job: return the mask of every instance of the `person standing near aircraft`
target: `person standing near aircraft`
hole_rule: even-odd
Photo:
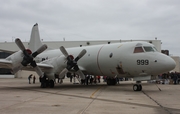
[[[174,81],[174,85],[178,84],[177,83],[177,81],[178,77],[176,72],[175,71],[173,79]]]
[[[86,75],[86,85],[88,85],[90,76],[88,75]]]
[[[118,75],[115,76],[117,84],[119,84],[119,78],[116,76]]]
[[[90,79],[90,83],[92,86],[93,80],[94,79],[91,74]]]
[[[177,75],[178,79],[177,78],[177,83],[180,84],[180,73],[178,71]]]
[[[97,76],[98,82],[99,84],[100,82],[100,76]]]
[[[69,79],[70,77],[70,81],[72,84],[72,79],[73,77],[71,73],[69,72],[66,74]]]
[[[35,84],[35,82],[36,78],[34,74],[33,79],[33,84]]]
[[[85,79],[81,79],[81,85],[85,85]]]
[[[32,75],[31,73],[28,77],[29,83],[30,85],[31,83],[31,81]]]

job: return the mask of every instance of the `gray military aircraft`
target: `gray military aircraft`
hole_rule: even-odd
[[[8,57],[0,60],[0,68],[10,68],[15,73],[20,70],[36,71],[39,76],[40,76],[41,80],[41,87],[54,87],[54,83],[55,75],[59,75],[59,78],[63,78],[67,72],[73,72],[79,75],[81,79],[85,79],[85,74],[97,76],[98,75],[103,76],[107,76],[107,85],[115,85],[116,83],[114,76],[119,77],[137,78],[140,80],[136,82],[143,81],[147,77],[155,76],[164,72],[167,72],[175,68],[176,64],[174,60],[170,57],[157,51],[154,45],[146,42],[141,41],[118,43],[106,44],[100,45],[96,45],[81,47],[66,48],[66,49],[62,46],[60,46],[60,49],[47,49],[47,45],[41,43],[39,35],[38,24],[35,24],[32,29],[31,37],[30,42],[30,49],[26,49],[23,44],[19,38],[16,39],[15,42],[20,49],[19,51],[14,53]],[[141,91],[143,86],[139,83],[133,85],[133,91]],[[47,57],[48,59],[43,60]]]

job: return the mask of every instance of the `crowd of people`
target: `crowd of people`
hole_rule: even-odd
[[[92,84],[90,85],[100,83],[101,81],[100,82],[101,76],[100,76],[86,75],[86,78],[85,79],[81,79],[81,84],[83,85],[87,85]]]
[[[164,84],[168,84],[166,83],[171,84],[176,84],[174,85],[179,84],[180,84],[180,73],[176,72],[167,72],[169,73],[165,73],[158,75],[158,79],[163,82],[161,83]]]
[[[100,81],[105,82],[107,81],[107,76],[100,76],[88,75],[84,75],[87,77],[85,79],[81,79],[80,82],[82,85],[88,85],[91,84],[89,85],[100,83],[102,82]],[[127,81],[130,79],[126,78],[119,78],[115,76],[114,78],[115,78],[118,85],[120,81]],[[80,77],[77,75],[74,76],[78,79]],[[72,81],[71,77],[72,78],[71,76],[70,81],[71,82],[72,82],[71,79]]]
[[[166,84],[180,84],[180,73],[176,72],[167,72],[169,73],[165,73],[158,75],[158,79],[156,81],[157,83]],[[103,82],[106,82],[106,78],[108,77],[104,76],[98,76],[88,75],[84,75],[86,76],[85,79],[77,80],[83,85],[87,85],[91,84],[89,85],[100,83],[102,78]],[[74,84],[76,79],[80,79],[80,77],[74,73],[70,74],[72,73],[68,73],[67,76],[69,79],[70,77],[70,82],[73,82],[73,78],[74,80]],[[31,78],[33,81],[34,84],[36,79],[35,75],[31,74],[28,77],[29,84],[31,84]],[[115,77],[116,79],[117,84],[119,84],[119,81],[126,81],[130,79],[126,78],[121,78]],[[59,80],[61,79],[58,79],[58,83],[62,83],[62,78],[61,80]],[[53,81],[56,83],[56,80]]]

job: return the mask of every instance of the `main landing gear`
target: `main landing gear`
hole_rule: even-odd
[[[54,88],[54,80],[50,80],[46,79],[45,75],[44,77],[40,78],[41,86],[39,87],[44,88],[48,88],[46,87]]]
[[[117,83],[117,82],[115,78],[108,77],[106,78],[107,84],[108,85],[116,85]]]

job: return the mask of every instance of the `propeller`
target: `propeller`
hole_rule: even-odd
[[[81,78],[81,79],[85,79],[85,77],[83,73],[79,68],[77,64],[77,61],[81,58],[86,54],[86,50],[84,48],[74,60],[74,57],[71,55],[69,55],[65,48],[62,46],[61,45],[60,50],[67,59],[67,64],[66,68],[65,68],[60,72],[59,77],[60,78],[61,78],[68,72],[73,68],[76,72]]]
[[[20,49],[23,53],[24,54],[23,61],[22,61],[20,66],[14,68],[14,72],[16,72],[22,68],[23,66],[27,66],[29,64],[31,65],[39,76],[43,76],[43,73],[40,68],[39,68],[34,60],[34,59],[37,55],[41,53],[45,50],[47,49],[47,45],[45,44],[43,45],[33,53],[32,54],[31,50],[27,49],[26,50],[23,44],[19,38],[18,38],[14,40],[16,41],[15,42]]]
[[[60,49],[62,53],[63,53],[66,58],[68,57],[68,54],[66,50],[62,45],[60,48]]]

